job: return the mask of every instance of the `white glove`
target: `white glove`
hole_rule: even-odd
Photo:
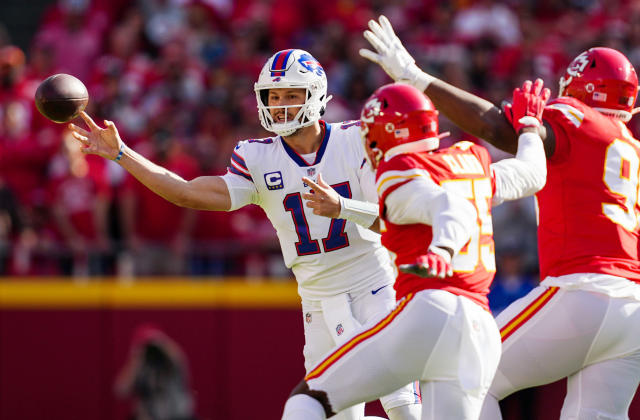
[[[359,49],[360,55],[380,65],[390,77],[396,81],[409,84],[423,92],[427,87],[435,78],[424,72],[415,64],[415,60],[407,51],[400,40],[396,35],[388,19],[382,14],[379,19],[379,23],[373,19],[369,21],[369,30],[364,30],[364,36],[378,53],[365,49]]]

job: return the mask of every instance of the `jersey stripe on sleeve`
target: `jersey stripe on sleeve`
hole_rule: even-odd
[[[547,108],[555,109],[559,111],[573,124],[578,128],[582,124],[584,117],[584,113],[573,107],[567,104],[559,103],[555,103],[547,106]]]
[[[238,154],[234,151],[232,154],[230,162],[231,166],[227,168],[229,172],[242,176],[247,179],[253,182],[252,178],[245,162],[243,158]]]
[[[422,176],[432,179],[427,171],[420,169],[411,169],[409,170],[395,171],[391,170],[383,173],[376,183],[377,191],[379,196],[384,196],[387,190],[397,184],[403,183]]]

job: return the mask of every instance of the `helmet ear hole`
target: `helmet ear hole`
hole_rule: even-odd
[[[262,105],[267,106],[268,104],[269,90],[267,89],[263,89],[259,91],[259,96],[262,103]]]

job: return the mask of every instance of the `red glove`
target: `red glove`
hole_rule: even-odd
[[[449,252],[438,247],[435,251],[432,246],[429,250],[426,255],[418,257],[416,261],[410,264],[403,264],[399,266],[399,270],[404,273],[413,274],[422,277],[434,277],[443,278],[454,275],[451,263],[451,256]]]
[[[545,106],[550,96],[550,91],[547,87],[543,89],[543,81],[539,78],[533,83],[528,80],[524,82],[522,88],[516,88],[513,92],[512,104],[503,104],[505,115],[517,134],[522,128],[529,127],[540,127],[542,123],[542,114]]]

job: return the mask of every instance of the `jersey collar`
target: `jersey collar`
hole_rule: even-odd
[[[315,159],[313,163],[309,163],[286,143],[281,137],[281,142],[286,152],[293,161],[301,167],[306,167],[313,166],[320,162],[326,150],[330,135],[331,129],[331,125],[322,120],[319,120],[321,128],[324,133],[323,137],[322,142],[316,154]]]

